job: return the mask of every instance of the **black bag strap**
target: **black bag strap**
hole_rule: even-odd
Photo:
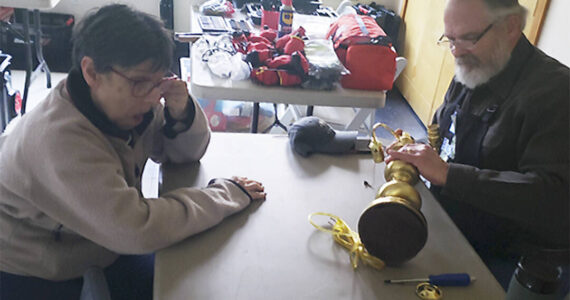
[[[370,43],[376,45],[384,46],[388,47],[392,46],[392,40],[389,36],[385,35],[387,36],[379,36],[372,39],[371,39]]]

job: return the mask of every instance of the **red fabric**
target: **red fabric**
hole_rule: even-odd
[[[279,84],[282,86],[296,86],[301,84],[302,80],[300,76],[288,73],[286,70],[279,70],[278,69],[277,74],[279,78]]]
[[[273,69],[276,69],[280,67],[291,63],[291,56],[289,55],[281,55],[274,58],[267,61],[266,60],[266,64],[269,68]]]
[[[335,50],[335,54],[336,52],[337,56],[341,62],[345,65],[346,65],[346,57],[347,49],[345,48],[338,48],[336,49]]]
[[[249,42],[244,34],[243,33],[238,35],[233,35],[232,39],[232,43],[236,51],[240,52],[244,54],[247,54],[247,45]]]
[[[234,7],[231,1],[227,1],[224,3],[226,7],[225,12],[225,16],[230,18],[235,11]]]
[[[252,70],[251,74],[251,78],[258,82],[259,82],[265,85],[275,85],[279,83],[279,78],[276,71],[274,70],[270,70],[265,66],[261,66],[263,67],[256,68]]]
[[[262,65],[273,56],[273,50],[269,49],[266,49],[262,50],[254,50],[248,53],[246,56],[245,60],[250,63],[252,67],[256,68]]]
[[[346,52],[346,59],[344,63],[345,67],[350,70],[351,74],[345,75],[341,78],[341,86],[348,88],[353,88],[367,90],[391,90],[393,86],[393,81],[396,68],[395,58],[397,54],[389,48],[384,46],[367,44],[359,44],[357,45],[351,45]]]
[[[284,48],[287,43],[291,38],[291,37],[290,33],[279,38],[275,43],[275,47],[278,51],[283,52]]]
[[[270,49],[267,49],[263,50],[255,51],[258,53],[258,57],[260,62],[263,62],[271,58],[273,54],[273,51]]]
[[[293,36],[299,37],[302,40],[303,37],[305,37],[305,29],[301,26],[291,33],[283,36],[276,41],[275,46],[276,49],[281,52],[284,52],[285,47],[288,42],[290,41]],[[303,44],[303,49],[299,50],[302,51],[304,48],[304,42]],[[295,51],[291,52],[292,53]]]
[[[266,61],[265,64],[269,69],[273,69],[286,70],[290,74],[299,76],[302,80],[308,72],[309,65],[307,60],[301,52],[297,51],[291,55],[287,55],[285,54]]]
[[[225,131],[227,126],[227,118],[222,112],[218,111],[216,111],[216,101],[209,101],[208,105],[205,107],[203,107],[204,113],[206,114],[210,128],[214,131]]]
[[[341,85],[346,88],[369,90],[388,90],[392,89],[393,81],[396,68],[396,58],[397,54],[392,48],[384,32],[372,17],[366,16],[361,16],[352,14],[348,14],[340,17],[332,24],[327,34],[327,38],[331,38],[334,44],[336,53],[339,59],[351,73],[343,76],[341,80]],[[367,32],[363,32],[361,25],[364,25]]]
[[[17,114],[19,114],[21,113],[22,103],[23,100],[22,99],[20,92],[18,91],[15,96],[15,110]]]
[[[266,26],[271,29],[276,30],[278,29],[279,20],[279,16],[280,14],[278,10],[273,11],[271,10],[266,10],[262,8],[261,13],[261,23],[262,27]]]
[[[274,42],[277,37],[277,31],[273,30],[275,29],[268,28],[261,31],[261,33],[259,35],[267,39],[268,41],[273,42]]]
[[[291,35],[295,35],[301,37],[305,37],[305,31],[306,33],[305,29],[301,26],[295,30],[291,33]]]
[[[352,14],[345,14],[337,19],[330,27],[326,37],[332,39],[335,49],[342,45],[348,46],[353,44],[368,43],[373,39],[379,37],[385,37],[386,35],[382,28],[376,23],[375,19],[369,16],[365,16]],[[361,28],[360,21],[364,24],[368,34],[362,31]]]
[[[260,50],[266,50],[270,48],[271,46],[261,42],[255,42],[253,43],[249,43],[247,46],[247,51],[248,53],[253,51],[255,50],[259,51]]]
[[[247,47],[247,52],[246,59],[254,68],[249,76],[254,80],[264,85],[272,85],[293,86],[301,84],[308,71],[309,64],[303,54],[304,46],[304,42],[302,39],[305,33],[304,29],[301,27],[292,33],[284,36],[275,42],[275,47],[265,44],[268,39],[274,40],[277,32],[267,29],[262,32],[267,38],[250,37]],[[273,57],[276,51],[283,54]]]
[[[286,54],[291,54],[297,51],[303,51],[304,49],[304,42],[300,37],[293,35],[285,45],[284,48],[283,52]]]
[[[250,41],[248,42],[264,43],[268,45],[272,45],[273,44],[269,40],[262,36],[254,35],[250,35],[250,36],[246,38]]]

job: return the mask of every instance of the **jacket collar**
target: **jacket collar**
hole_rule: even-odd
[[[503,99],[506,99],[509,95],[527,61],[529,61],[530,57],[534,52],[534,47],[523,34],[512,51],[510,60],[501,72],[489,80],[487,85],[492,92],[498,95]]]
[[[131,141],[131,131],[121,129],[109,120],[107,116],[96,107],[90,94],[90,89],[83,76],[81,71],[77,69],[72,69],[67,76],[66,87],[72,101],[79,111],[93,124],[106,135],[120,138],[126,141]],[[153,119],[153,112],[152,110],[145,114],[142,122],[134,130],[139,134],[143,132]]]

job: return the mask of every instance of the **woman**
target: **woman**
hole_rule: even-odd
[[[104,268],[113,299],[142,299],[151,297],[153,256],[147,254],[168,246],[218,223],[225,217],[246,207],[251,200],[266,199],[262,184],[242,177],[212,180],[206,189],[188,188],[176,190],[155,199],[144,199],[140,191],[141,172],[148,157],[156,161],[186,162],[199,160],[206,150],[211,134],[201,107],[188,94],[186,84],[168,72],[172,60],[173,44],[170,36],[155,18],[122,5],[108,5],[90,14],[74,29],[73,66],[66,79],[59,83],[42,103],[21,119],[10,135],[2,137],[0,157],[0,299],[78,299],[81,286],[81,276],[91,266]]]

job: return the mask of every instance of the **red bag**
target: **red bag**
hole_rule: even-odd
[[[265,85],[275,85],[279,83],[279,77],[276,70],[270,70],[265,66],[261,66],[261,67],[253,69],[252,70],[250,76],[252,79]]]
[[[396,69],[396,61],[397,53],[393,50],[391,42],[385,33],[372,17],[353,14],[345,14],[337,19],[330,27],[327,37],[332,39],[336,53],[339,59],[350,72],[348,75],[344,75],[341,79],[341,85],[346,88],[370,90],[388,90],[392,89],[393,82]]]

